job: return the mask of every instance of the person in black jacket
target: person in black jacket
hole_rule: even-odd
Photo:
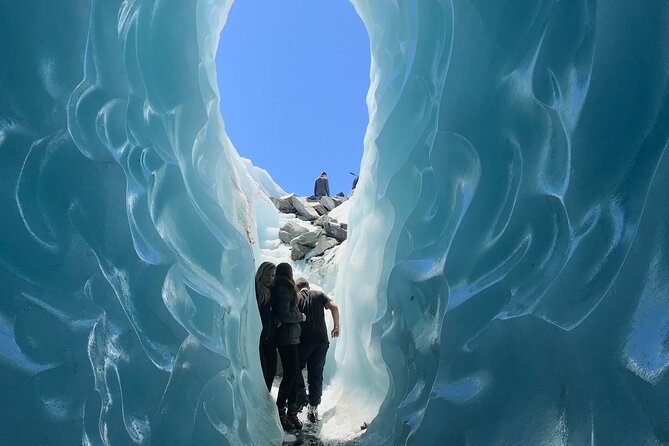
[[[283,369],[283,376],[279,388],[277,400],[280,421],[285,430],[301,429],[302,424],[297,417],[298,409],[296,405],[296,384],[299,371],[299,361],[300,323],[306,319],[305,315],[300,312],[297,305],[298,303],[297,292],[293,278],[292,267],[287,263],[280,263],[276,269],[276,277],[271,293],[271,299],[273,312],[276,318],[281,322],[281,326],[276,329],[275,341],[279,352]],[[289,407],[286,412],[286,403]]]
[[[271,306],[271,292],[270,288],[273,284],[275,279],[276,267],[272,262],[263,262],[258,269],[255,276],[255,290],[257,303],[262,324],[259,349],[261,366],[264,378],[268,391],[270,391],[276,374],[277,364],[277,352],[275,340],[275,334],[276,328]]]
[[[314,196],[320,198],[324,196],[330,196],[329,183],[326,172],[322,172],[320,177],[315,180],[314,189]]]

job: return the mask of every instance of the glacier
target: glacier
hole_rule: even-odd
[[[333,439],[347,429],[360,444],[461,445],[666,444],[669,440],[669,349],[669,175],[668,142],[669,5],[665,1],[609,2],[590,0],[351,0],[369,33],[371,59],[368,126],[360,180],[349,211],[349,239],[329,259],[322,283],[342,308],[342,329],[328,373],[333,406],[323,424],[323,437]],[[281,219],[266,195],[282,192],[265,173],[237,155],[220,115],[214,58],[231,0],[35,0],[0,3],[0,206],[0,281],[4,297],[0,301],[0,445],[197,445],[280,444],[283,438],[272,400],[263,386],[257,352],[259,326],[252,288],[255,267],[272,249]]]

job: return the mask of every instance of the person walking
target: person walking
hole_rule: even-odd
[[[324,196],[330,196],[329,181],[327,177],[327,172],[323,171],[320,177],[315,180],[314,189],[314,196],[320,198]]]
[[[255,276],[255,288],[256,298],[262,324],[259,349],[261,366],[266,386],[270,392],[277,368],[277,350],[275,340],[276,326],[272,312],[271,299],[271,288],[275,280],[276,266],[270,262],[263,262],[258,269]]]
[[[280,420],[284,430],[302,429],[302,424],[297,417],[298,409],[296,405],[296,385],[299,372],[299,346],[301,329],[299,324],[306,319],[305,315],[299,311],[298,306],[297,290],[293,278],[292,267],[287,263],[280,263],[276,268],[276,275],[271,294],[272,308],[275,316],[282,324],[277,328],[275,338],[283,369],[283,375],[278,391],[277,404]]]
[[[301,323],[301,332],[299,348],[300,367],[297,380],[297,395],[304,395],[305,387],[302,370],[307,367],[308,397],[308,405],[307,418],[311,423],[315,423],[319,420],[318,407],[321,402],[323,383],[323,371],[329,344],[327,329],[325,322],[325,309],[331,310],[334,324],[330,334],[334,338],[339,337],[339,310],[336,304],[323,292],[310,290],[309,282],[304,278],[298,278],[296,284],[298,291],[298,309],[306,315],[306,320]]]

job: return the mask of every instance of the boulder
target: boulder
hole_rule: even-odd
[[[343,229],[347,230],[348,224],[346,223],[340,223],[340,225]]]
[[[329,212],[328,211],[323,205],[320,204],[317,204],[313,205],[313,207],[320,215],[321,216],[325,215]]]
[[[312,221],[318,219],[319,215],[312,207],[306,204],[306,199],[304,202],[293,194],[292,193],[289,197],[290,202],[299,216],[303,217],[304,219]]]
[[[313,249],[316,245],[320,236],[324,233],[322,229],[318,229],[317,231],[312,231],[302,234],[297,237],[293,238],[290,242],[291,246],[297,245],[301,245],[306,246]]]
[[[345,197],[335,196],[331,197],[331,198],[335,204],[335,206],[338,206],[343,203],[346,199]]]
[[[310,231],[309,230],[294,222],[289,222],[279,230],[279,238],[283,243],[289,244],[295,238]]]
[[[292,245],[291,252],[291,259],[294,260],[299,260],[303,258],[308,252],[312,250],[312,248],[303,245],[295,244],[296,245]]]
[[[339,244],[337,240],[322,233],[319,238],[315,247],[315,255],[321,255],[327,250]]]
[[[314,223],[314,225],[322,227],[324,227],[325,223],[331,221],[335,221],[337,220],[333,219],[326,214],[327,215],[323,215],[317,219]]]
[[[280,197],[270,197],[270,199],[278,210],[283,213],[296,213],[296,210],[292,204],[290,198],[295,196],[292,193],[291,195]]]
[[[319,203],[329,211],[333,210],[336,206],[336,205],[333,199],[327,196],[322,196]]]
[[[347,239],[347,230],[341,227],[338,223],[331,221],[324,223],[324,229],[326,235],[332,237],[340,243]]]
[[[306,200],[309,202],[318,202],[319,200],[319,198],[317,196],[314,195],[306,197]]]

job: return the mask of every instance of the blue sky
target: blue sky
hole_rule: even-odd
[[[232,5],[227,22],[222,32],[216,61],[222,113],[227,133],[240,154],[252,160],[254,164],[267,170],[284,190],[301,195],[313,194],[313,182],[323,169],[329,173],[331,194],[341,191],[348,195],[353,178],[348,171],[358,173],[363,150],[363,141],[368,115],[365,99],[369,85],[369,40],[363,24],[350,2],[345,0],[237,0]]]

